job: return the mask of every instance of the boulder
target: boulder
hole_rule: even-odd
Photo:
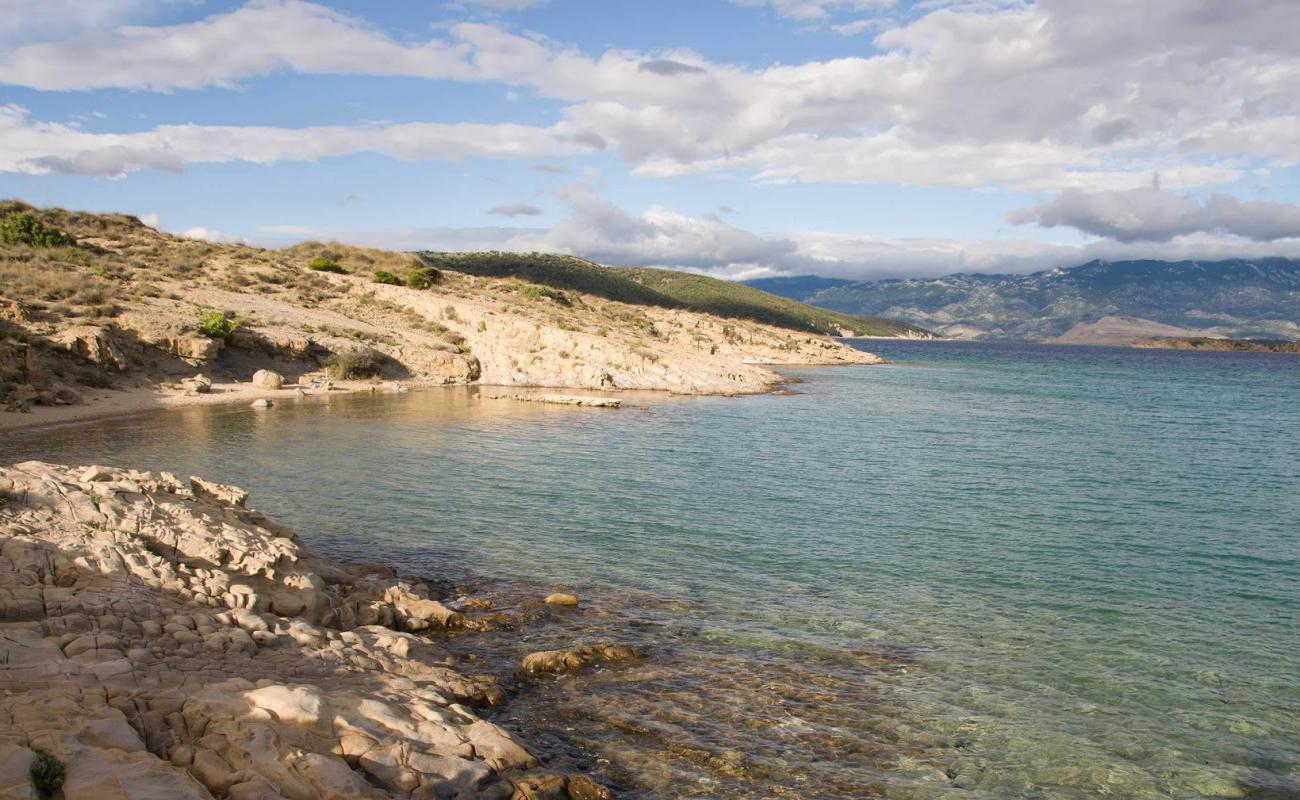
[[[199,394],[211,393],[212,383],[211,379],[201,374],[183,380],[179,383],[188,393]]]
[[[31,385],[18,385],[10,395],[6,404],[7,410],[25,413],[30,411],[31,407],[36,403],[39,398],[39,393]]]
[[[171,341],[169,349],[178,357],[187,361],[198,363],[210,361],[218,355],[223,348],[223,343],[220,339],[196,336],[181,336]]]
[[[544,602],[549,605],[564,606],[576,606],[580,603],[575,595],[564,593],[552,593],[545,598]]]
[[[220,505],[243,507],[248,497],[247,491],[235,486],[208,481],[196,476],[191,476],[190,480],[191,488],[196,497],[209,499]]]
[[[270,390],[277,390],[282,388],[284,380],[282,375],[274,371],[265,369],[259,369],[252,375],[252,383],[259,388]]]

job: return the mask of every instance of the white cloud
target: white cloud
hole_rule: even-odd
[[[176,172],[193,163],[224,163],[238,160],[264,164],[286,161],[304,161],[363,152],[379,152],[404,160],[458,159],[475,156],[526,158],[587,152],[598,148],[587,133],[568,122],[544,128],[512,124],[410,123],[374,126],[323,126],[294,129],[252,126],[169,125],[129,134],[89,133],[68,125],[30,120],[24,108],[0,105],[0,171],[40,174],[52,172],[117,177],[146,167]]]
[[[514,34],[494,25],[461,23],[426,41],[399,41],[357,19],[302,0],[262,0],[182,26],[116,28],[65,41],[21,46],[0,57],[0,81],[40,89],[134,88],[164,91],[236,83],[282,70],[494,82],[559,102],[574,145],[611,149],[646,176],[732,171],[770,181],[878,182],[1039,190],[1135,188],[1157,168],[1178,188],[1229,182],[1257,166],[1300,163],[1300,45],[1300,4],[1253,0],[1222,4],[1190,0],[1135,4],[1128,0],[937,3],[909,10],[904,23],[883,16],[873,55],[755,68],[716,63],[683,49],[648,53],[612,49],[594,56],[536,35]],[[29,153],[26,162],[97,173],[109,172],[114,161],[173,170],[182,161],[155,149],[139,154],[123,143],[117,153],[97,149],[81,158],[53,152],[48,163]],[[881,4],[856,0],[770,0],[766,4],[787,17],[817,21]],[[273,137],[296,138],[297,132],[262,127],[251,147]],[[193,130],[220,141],[229,137],[218,125]]]
[[[257,0],[231,12],[212,15],[196,22],[162,27],[122,27],[111,30],[98,29],[70,40],[28,44],[12,50],[0,63],[0,82],[44,90],[81,90],[112,87],[166,91],[232,85],[243,79],[285,70],[307,73],[349,73],[379,75],[415,75],[428,78],[465,78],[470,76],[457,46],[436,39],[417,45],[401,45],[357,19],[316,4],[292,0]]]
[[[181,231],[178,235],[187,238],[211,242],[227,242],[240,241],[236,238],[228,236],[218,231],[204,227],[198,226]]]
[[[1034,223],[1042,227],[1063,226],[1126,243],[1144,241],[1167,242],[1175,238],[1197,233],[1227,234],[1244,239],[1264,242],[1287,238],[1300,238],[1300,205],[1272,202],[1243,202],[1232,196],[1212,193],[1204,202],[1154,187],[1120,191],[1086,192],[1068,189],[1053,200],[1010,212],[1007,220],[1019,224]]]

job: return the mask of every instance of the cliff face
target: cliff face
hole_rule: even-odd
[[[434,640],[412,634],[475,624],[438,601],[433,587],[382,568],[339,565],[305,551],[293,533],[245,506],[246,494],[233,487],[136,471],[31,462],[0,468],[0,628],[5,657],[0,660],[0,797],[37,798],[29,773],[39,757],[63,767],[65,800],[117,798],[483,798],[609,798],[609,792],[584,776],[544,773],[523,743],[473,710],[506,700],[494,678],[461,673],[459,662]]]
[[[658,389],[689,393],[760,392],[778,378],[762,364],[872,363],[875,358],[823,336],[686,310],[636,305],[512,280],[482,277],[444,270],[416,275],[421,263],[411,254],[311,243],[279,251],[197,241],[160,233],[129,217],[35,210],[12,203],[0,205],[0,215],[29,214],[76,239],[68,246],[0,245],[0,405],[74,403],[90,389],[170,386],[201,372],[220,381],[245,381],[260,367],[282,372],[288,383],[332,369],[336,377],[608,389]]]

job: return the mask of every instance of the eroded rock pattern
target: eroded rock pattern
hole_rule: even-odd
[[[0,797],[36,797],[27,773],[39,747],[67,764],[66,800],[229,797],[244,800],[268,798],[553,798],[609,796],[586,777],[548,774],[517,738],[476,714],[473,708],[502,702],[504,695],[491,679],[461,674],[447,650],[413,632],[462,626],[465,618],[431,596],[428,587],[381,568],[343,567],[304,550],[293,533],[245,506],[247,494],[235,487],[137,471],[28,462],[0,469]]]

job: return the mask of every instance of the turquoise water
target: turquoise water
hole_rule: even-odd
[[[707,673],[688,662],[741,665],[759,675],[825,672],[852,715],[811,708],[777,724],[710,728],[700,746],[765,753],[788,745],[781,725],[810,726],[822,737],[801,756],[802,797],[864,796],[1006,798],[1300,796],[1300,359],[1295,356],[1036,346],[869,341],[862,346],[895,361],[887,366],[795,370],[797,395],[732,398],[652,398],[616,412],[477,400],[473,388],[306,402],[264,411],[207,408],[8,437],[0,458],[112,463],[174,470],[254,487],[253,504],[298,528],[308,544],[337,553],[437,574],[459,573],[629,592],[621,618],[653,621],[667,664],[682,664],[681,693],[709,693]],[[698,796],[767,796],[761,781],[782,782],[775,755],[752,756],[763,763],[743,779],[683,771]],[[633,794],[686,793],[628,769],[623,778]],[[893,653],[891,669],[866,666],[863,653]]]

